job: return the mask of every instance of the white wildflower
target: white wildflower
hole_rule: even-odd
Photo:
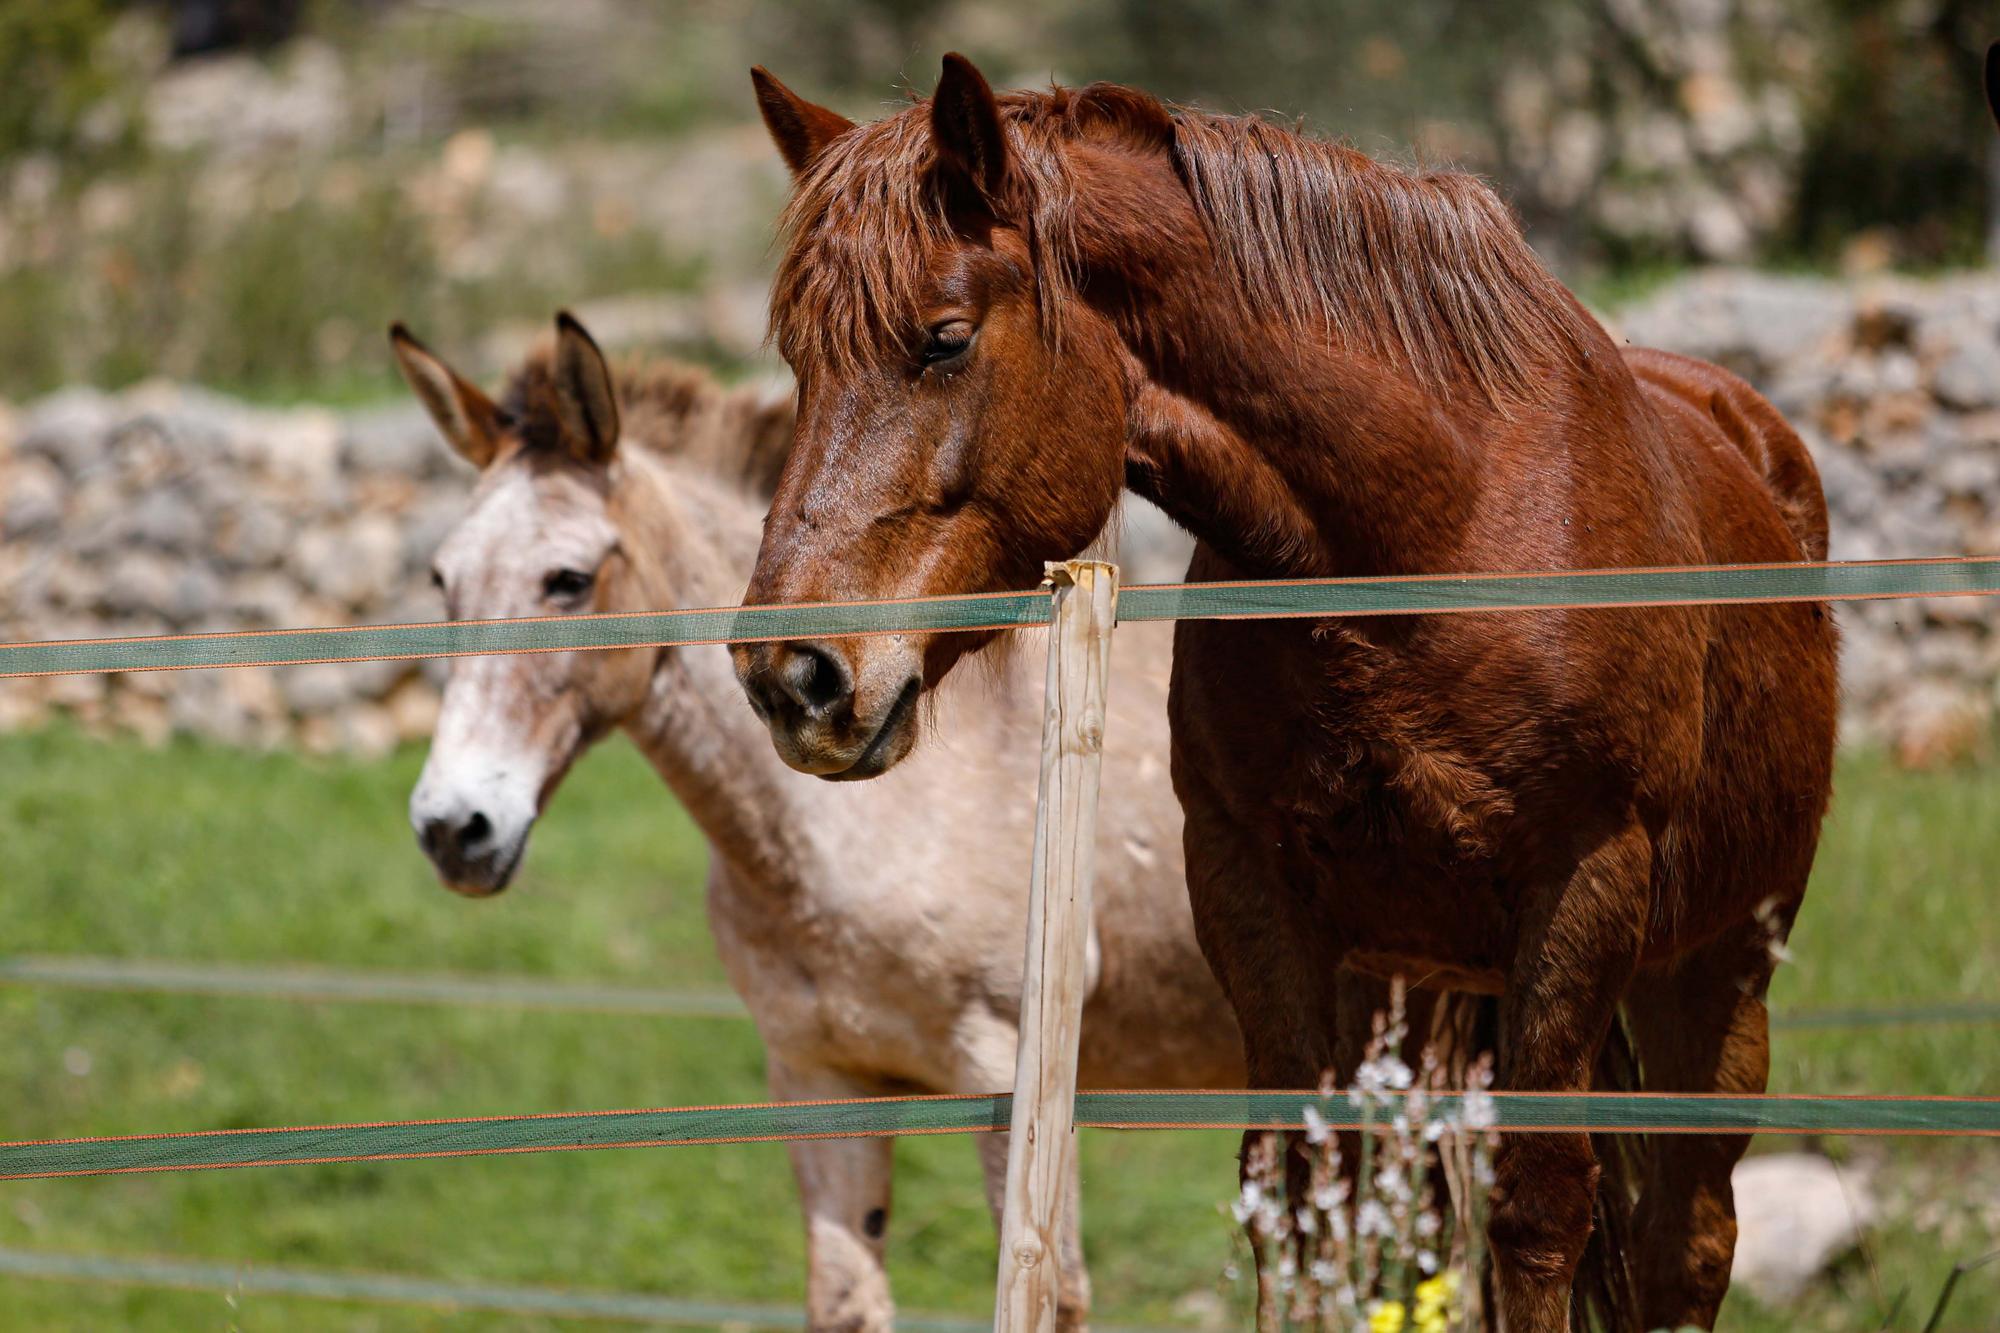
[[[1309,1144],[1318,1145],[1326,1143],[1331,1135],[1329,1124],[1316,1106],[1309,1104],[1303,1107],[1303,1119],[1306,1126],[1306,1137]]]

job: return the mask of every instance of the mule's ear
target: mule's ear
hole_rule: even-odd
[[[760,65],[750,71],[760,111],[770,134],[795,178],[803,175],[829,143],[855,128],[855,123],[829,109],[801,98]]]
[[[586,329],[566,310],[556,315],[557,335],[555,362],[556,403],[564,430],[564,445],[582,462],[602,465],[610,461],[616,450],[621,426],[610,370],[602,353]]]
[[[397,322],[390,327],[390,342],[402,374],[451,448],[475,466],[484,470],[496,455],[502,434],[504,414],[479,388],[467,382]]]
[[[1996,122],[1996,126],[2000,126],[2000,41],[1995,41],[1989,47],[1985,57],[1983,82],[1987,104]]]
[[[931,103],[932,134],[944,158],[963,171],[978,191],[990,201],[997,199],[1007,174],[1008,154],[996,98],[986,80],[970,61],[956,52],[944,55],[942,73]]]

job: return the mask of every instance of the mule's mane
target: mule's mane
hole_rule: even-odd
[[[762,497],[772,493],[792,442],[792,415],[789,401],[749,388],[727,389],[700,367],[658,358],[629,357],[612,365],[613,390],[619,406],[623,445],[635,445],[660,458],[687,462],[722,479],[738,482]],[[562,449],[564,428],[558,407],[554,347],[546,341],[535,348],[508,379],[499,402],[526,451]]]
[[[1456,171],[1408,170],[1254,117],[1234,117],[1169,106],[1138,90],[1113,85],[1002,94],[998,100],[1018,196],[1013,202],[1035,256],[1043,325],[1055,339],[1082,257],[1076,238],[1091,201],[1081,196],[1066,150],[1084,139],[1115,137],[1143,146],[1165,142],[1216,254],[1247,310],[1279,313],[1300,329],[1371,351],[1433,387],[1468,378],[1489,398],[1534,397],[1552,367],[1577,363],[1596,334],[1589,318],[1529,248],[1512,213],[1481,179]],[[802,178],[779,223],[786,242],[772,297],[772,334],[788,359],[803,354],[852,368],[867,346],[908,346],[915,330],[927,257],[954,238],[925,101],[832,140]],[[1091,228],[1119,225],[1089,214]]]

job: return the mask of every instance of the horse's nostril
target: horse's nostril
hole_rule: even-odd
[[[844,666],[827,652],[810,645],[794,646],[786,661],[778,668],[778,676],[787,694],[810,715],[820,715],[829,711],[851,695],[851,686]]]
[[[474,811],[461,827],[458,834],[458,841],[461,850],[469,850],[484,842],[493,831],[490,822],[482,812]]]

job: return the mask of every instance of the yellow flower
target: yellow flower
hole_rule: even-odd
[[[1370,1333],[1403,1333],[1406,1320],[1406,1309],[1401,1301],[1388,1301],[1377,1305],[1370,1315],[1369,1324]]]
[[[1417,1326],[1417,1333],[1443,1333],[1449,1315],[1454,1307],[1459,1284],[1456,1272],[1447,1272],[1431,1278],[1419,1284],[1415,1290],[1415,1305],[1413,1316]]]

